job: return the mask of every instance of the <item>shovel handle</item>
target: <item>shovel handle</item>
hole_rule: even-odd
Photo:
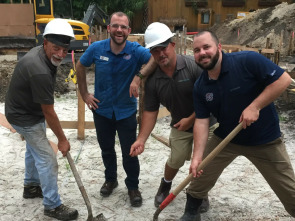
[[[75,165],[70,153],[69,151],[66,156],[72,171],[75,179],[79,188],[80,191],[82,195],[88,211],[88,220],[92,220],[93,217],[91,205],[88,196],[84,187],[81,179]]]
[[[230,134],[228,134],[226,138],[224,138],[222,142],[217,145],[217,147],[203,160],[199,166],[198,165],[197,172],[198,172],[206,167],[216,156],[236,135],[240,132],[243,127],[242,126],[242,122],[236,126]],[[191,172],[180,184],[179,184],[173,192],[173,193],[175,196],[179,194],[189,183],[192,180],[193,176]]]
[[[69,151],[66,156],[72,171],[74,175],[74,176],[79,188],[82,186],[83,186],[83,184],[77,170],[73,160]]]

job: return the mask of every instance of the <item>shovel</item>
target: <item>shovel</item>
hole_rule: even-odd
[[[77,171],[76,167],[72,158],[69,152],[68,152],[66,156],[70,166],[73,173],[78,186],[80,191],[82,195],[88,211],[88,216],[87,221],[106,221],[106,219],[102,213],[98,215],[95,217],[93,217],[91,205],[87,194],[80,177]]]
[[[198,172],[206,167],[217,155],[235,136],[239,133],[242,128],[242,122],[238,125],[237,125],[235,129],[229,134],[227,136],[218,146],[203,160],[199,166],[198,165],[197,172]],[[160,213],[165,207],[169,205],[169,203],[173,201],[176,197],[189,183],[192,179],[193,178],[192,173],[191,173],[177,186],[175,190],[170,193],[160,205],[154,214],[153,219],[153,221],[158,221],[158,217]]]

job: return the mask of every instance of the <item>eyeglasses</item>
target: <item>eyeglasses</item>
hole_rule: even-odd
[[[129,26],[116,24],[110,24],[111,27],[117,29],[120,27],[122,30],[126,30],[130,28]]]

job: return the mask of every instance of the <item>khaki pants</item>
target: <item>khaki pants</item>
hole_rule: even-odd
[[[175,128],[171,128],[169,140],[169,146],[171,150],[167,163],[168,166],[174,169],[178,169],[182,167],[184,164],[187,159],[187,161],[191,160],[193,141],[193,133],[183,131],[179,131]],[[218,126],[218,124],[214,124],[216,125],[212,125],[209,129],[209,133],[208,138],[209,139],[213,136],[213,132]]]
[[[243,156],[250,160],[263,176],[283,204],[286,210],[291,216],[295,217],[295,178],[293,169],[287,152],[284,144],[281,138],[279,138],[271,142],[263,145],[251,146],[243,146],[230,143],[214,158],[204,170],[203,174],[199,178],[193,179],[188,188],[187,193],[188,193],[195,198],[204,198],[208,196],[208,192],[212,189],[214,185],[224,169],[238,156]],[[209,141],[205,149],[204,158],[223,140],[218,137],[214,134]]]

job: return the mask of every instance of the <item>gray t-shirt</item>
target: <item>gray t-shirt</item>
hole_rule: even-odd
[[[156,70],[147,80],[145,85],[144,106],[145,111],[157,111],[161,104],[169,110],[171,114],[172,120],[170,125],[172,126],[183,118],[189,117],[194,111],[193,104],[193,87],[196,80],[201,74],[202,70],[195,62],[193,56],[177,55],[177,62],[175,71],[172,78],[168,77],[165,73],[163,73],[159,67]],[[191,127],[189,131],[193,131]]]
[[[30,126],[45,121],[45,119],[41,108],[41,104],[54,104],[54,89],[56,78],[56,73],[57,69],[47,57],[43,48],[43,44],[32,49],[19,61],[14,70],[6,96],[5,105],[5,114],[9,123],[19,126]]]

